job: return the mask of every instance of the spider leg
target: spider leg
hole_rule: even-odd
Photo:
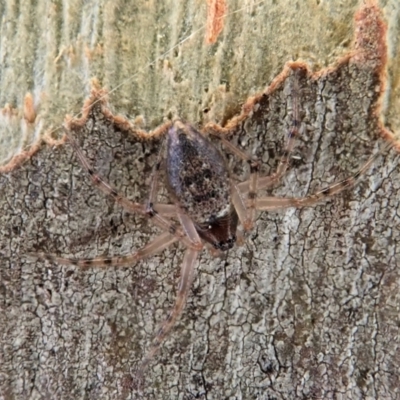
[[[171,207],[175,208],[174,209],[174,216],[178,217],[180,223],[187,236],[192,243],[192,247],[200,251],[203,247],[200,237],[194,225],[192,220],[184,213],[175,206],[166,204],[158,204],[157,207],[167,214],[171,212]],[[151,213],[157,210],[154,207],[154,202],[157,198],[158,178],[160,173],[161,159],[165,141],[164,141],[158,154],[158,158],[156,163],[153,169],[151,183],[150,193],[149,198],[146,209],[147,213]]]
[[[167,232],[164,232],[140,249],[133,253],[127,256],[105,257],[99,257],[86,259],[68,258],[60,257],[52,254],[42,253],[29,253],[28,255],[65,265],[75,265],[83,268],[98,267],[117,267],[130,265],[140,260],[151,256],[162,251],[169,246],[178,240],[176,237]]]
[[[299,91],[299,85],[298,70],[294,71],[294,77],[292,85],[292,124],[287,136],[287,140],[286,147],[282,155],[275,174],[263,177],[259,177],[259,163],[240,150],[223,137],[215,133],[212,134],[219,137],[223,144],[239,157],[249,163],[250,167],[250,179],[237,185],[233,185],[232,192],[232,201],[242,225],[245,231],[250,230],[254,224],[255,216],[255,212],[258,207],[257,192],[261,189],[271,186],[279,181],[286,172],[288,167],[290,156],[293,150],[295,143],[295,138],[298,136],[300,123],[299,118],[299,107],[298,103]],[[247,202],[243,201],[247,195]]]
[[[147,204],[147,213],[151,213],[155,211],[154,202],[157,198],[158,186],[159,172],[160,170],[165,141],[164,140],[159,152],[157,161],[153,169],[152,174],[151,185],[149,197]],[[177,207],[173,206],[175,210],[175,216],[177,216],[186,235],[198,251],[203,247],[199,236],[197,232],[193,223],[190,218],[181,212],[177,212]],[[165,212],[169,213],[168,206],[170,205],[164,205],[158,204],[158,210],[162,209],[164,213]]]
[[[162,154],[164,149],[164,145],[165,141],[163,141],[162,145],[158,154],[157,162],[154,166],[152,171],[150,188],[149,197],[146,206],[146,213],[151,214],[154,210],[154,203],[157,199],[158,187],[159,174],[162,158]]]
[[[185,253],[181,269],[180,280],[177,295],[174,306],[158,331],[154,340],[151,348],[141,363],[136,376],[138,383],[142,382],[145,371],[154,356],[158,351],[172,328],[181,315],[187,300],[194,274],[194,268],[199,252],[190,248],[188,248]]]
[[[249,164],[250,168],[250,178],[248,181],[248,192],[243,194],[238,190],[237,186],[233,184],[232,191],[232,200],[238,215],[240,221],[245,231],[251,230],[253,225],[255,208],[255,202],[258,184],[259,174],[259,165],[258,161],[254,159],[230,142],[224,137],[212,130],[211,134],[219,139],[225,147],[229,149],[233,154]],[[244,198],[247,194],[247,203],[244,202]]]
[[[199,248],[199,243],[193,243],[182,231],[178,226],[163,216],[152,206],[151,199],[155,197],[155,193],[157,186],[157,182],[152,185],[150,201],[145,205],[132,201],[116,191],[105,179],[95,173],[79,146],[73,137],[65,130],[67,136],[83,167],[89,175],[94,185],[106,194],[110,196],[127,211],[133,213],[138,213],[150,219],[161,229],[174,235],[186,245],[185,246]],[[158,172],[156,176],[157,179]]]
[[[348,177],[340,181],[334,183],[320,190],[315,193],[302,198],[286,198],[266,197],[258,198],[256,201],[256,206],[257,210],[275,210],[293,207],[299,208],[302,207],[310,206],[318,202],[341,192],[346,189],[350,188],[356,184],[361,176],[365,173],[377,158],[384,152],[393,146],[392,142],[387,142],[382,150],[371,156],[363,166],[351,176]]]
[[[176,217],[177,215],[177,208],[174,204],[170,204],[154,203],[153,206],[154,210],[158,213],[166,217]]]
[[[191,241],[192,245],[191,247],[198,251],[199,251],[203,248],[203,244],[198,233],[194,224],[190,217],[182,212],[181,212],[177,214],[181,224],[181,225],[190,241]]]
[[[257,187],[258,190],[265,189],[274,185],[284,176],[287,171],[290,159],[290,156],[293,150],[296,140],[296,138],[299,134],[300,122],[301,124],[299,113],[299,78],[298,76],[299,70],[295,70],[293,74],[294,76],[291,87],[292,109],[292,124],[288,132],[287,137],[286,146],[281,156],[276,172],[268,176],[259,177]],[[238,184],[238,188],[242,195],[245,195],[252,192],[251,183],[251,176],[250,179]]]

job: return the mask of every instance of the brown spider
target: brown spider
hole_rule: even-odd
[[[199,253],[206,244],[214,252],[219,253],[230,250],[240,236],[251,229],[255,221],[256,211],[268,211],[294,207],[310,206],[353,186],[379,155],[392,144],[385,145],[382,150],[369,158],[367,162],[352,175],[303,198],[283,198],[259,196],[259,191],[267,189],[279,182],[286,172],[300,127],[299,108],[300,98],[299,79],[306,77],[307,71],[301,63],[289,65],[291,72],[292,125],[287,134],[286,145],[275,173],[268,176],[260,176],[260,163],[233,144],[223,135],[223,130],[214,125],[209,127],[208,133],[218,138],[229,151],[250,165],[250,178],[240,183],[235,182],[224,158],[213,142],[190,125],[177,120],[165,126],[166,143],[163,144],[153,171],[148,200],[144,204],[131,201],[118,192],[103,178],[96,174],[74,138],[67,132],[67,136],[83,167],[90,176],[92,181],[101,191],[110,196],[127,211],[140,214],[152,220],[163,232],[142,248],[130,255],[110,258],[79,259],[65,258],[43,253],[36,253],[36,256],[58,263],[86,267],[99,267],[128,265],[159,252],[176,242],[181,242],[186,248],[182,264],[180,278],[175,305],[157,333],[152,347],[139,367],[137,378],[141,382],[145,370],[181,314],[186,302],[193,278],[196,261]],[[166,186],[173,201],[170,205],[158,203],[158,184],[160,172],[165,169]],[[165,152],[165,163],[162,161]]]

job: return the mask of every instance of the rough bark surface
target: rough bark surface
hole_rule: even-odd
[[[245,245],[231,251],[221,260],[202,252],[192,292],[185,313],[147,373],[143,394],[133,392],[127,397],[153,399],[206,399],[399,398],[400,343],[399,339],[400,265],[400,175],[398,153],[394,149],[380,156],[355,188],[314,207],[261,214]],[[172,306],[184,248],[175,246],[154,257],[128,268],[81,270],[27,258],[27,252],[42,251],[77,257],[128,254],[147,243],[159,231],[144,219],[127,213],[93,187],[69,145],[42,146],[39,151],[0,177],[1,254],[0,283],[0,396],[5,399],[115,399],[122,395],[122,383],[142,359],[159,324]],[[235,48],[236,29],[251,37],[263,24],[238,16],[246,22],[227,20],[224,40],[211,49],[199,44],[204,38],[196,38],[189,51],[177,49],[176,53],[122,86],[120,91],[109,99],[114,111],[128,116],[145,115],[143,126],[154,129],[165,116],[180,114],[191,121],[220,122],[235,143],[262,159],[264,175],[276,167],[292,118],[292,78],[286,69],[263,94],[249,99],[239,117],[226,123],[238,110],[239,101],[262,88],[258,83],[251,85],[251,73],[261,75],[265,85],[275,74],[260,61],[269,50],[256,40],[253,64],[237,65],[225,55]],[[382,103],[386,49],[378,9],[367,2],[372,20],[358,14],[355,50],[333,67],[314,74],[304,68],[300,76],[301,134],[287,175],[271,195],[293,197],[303,196],[356,171],[389,137],[379,120]],[[159,140],[144,140],[137,128],[126,120],[103,114],[102,102],[86,113],[87,125],[74,134],[97,171],[128,197],[137,201],[146,199],[150,173],[159,149]],[[132,75],[126,60],[120,61],[118,52],[134,43],[123,39],[127,34],[113,25],[117,19],[129,19],[132,26],[144,9],[137,5],[136,14],[115,3],[84,11],[93,14],[104,12],[103,28],[113,32],[101,46],[87,49],[87,59],[92,61],[89,76],[97,75],[111,89]],[[57,81],[69,95],[49,113],[50,102],[60,93],[50,93],[50,83],[36,101],[41,107],[31,106],[26,98],[23,119],[25,132],[30,138],[56,124],[84,98],[89,75],[73,69]],[[174,63],[185,64],[201,48],[205,71],[200,74],[189,68],[183,78]],[[17,126],[21,120],[17,110],[9,107],[2,115],[4,126]],[[245,179],[247,172],[242,164],[226,153],[234,178]],[[136,44],[151,59],[162,52],[151,42]],[[65,62],[80,58],[71,46],[61,54]],[[67,21],[79,21],[74,2],[67,12]],[[241,69],[248,82],[239,84],[235,68]],[[260,5],[252,7],[254,20],[265,9]],[[272,62],[281,65],[288,59],[281,55]],[[136,100],[143,95],[143,109],[137,110]],[[396,121],[389,106],[388,113],[393,128]],[[185,18],[175,30],[184,32]],[[219,58],[218,74],[211,61]],[[105,74],[104,64],[116,62]],[[164,37],[166,50],[173,39]],[[161,23],[165,35],[174,35]],[[184,105],[185,97],[196,99]],[[210,84],[212,74],[218,84]]]

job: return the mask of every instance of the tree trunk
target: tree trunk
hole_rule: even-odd
[[[291,127],[297,98],[300,117],[299,133],[288,171],[277,186],[259,196],[303,197],[353,174],[392,137],[382,125],[382,117],[395,134],[400,125],[399,70],[400,7],[395,0],[381,1],[382,17],[374,1],[322,2],[264,1],[228,2],[222,31],[214,44],[206,44],[207,2],[161,1],[73,1],[65,2],[9,2],[0,6],[1,21],[0,112],[0,203],[1,215],[0,248],[0,397],[6,399],[113,399],[117,398],[188,399],[399,398],[400,340],[400,276],[399,159],[397,150],[383,151],[361,177],[358,185],[312,207],[260,213],[244,245],[215,258],[203,250],[184,314],[149,367],[142,393],[122,387],[149,349],[157,329],[173,305],[185,246],[175,244],[160,254],[128,267],[86,269],[27,257],[29,252],[43,252],[78,258],[131,254],[156,236],[160,230],[141,216],[129,214],[93,186],[71,147],[63,142],[62,124],[67,113],[77,117],[87,96],[98,99],[101,87],[108,91],[108,103],[84,110],[83,127],[71,132],[97,171],[130,200],[145,201],[149,193],[150,173],[157,159],[160,141],[143,138],[143,131],[153,132],[177,116],[206,132],[217,129],[262,162],[262,175],[274,173]],[[248,179],[248,168],[223,148],[234,181]],[[383,30],[380,17],[388,23],[387,50]],[[172,202],[161,184],[162,202]],[[308,63],[291,64],[297,75],[285,63],[300,59]]]

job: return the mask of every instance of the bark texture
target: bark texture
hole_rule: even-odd
[[[0,5],[2,38],[1,104],[9,103],[0,114],[3,172],[0,176],[0,396],[5,399],[113,399],[122,397],[122,384],[143,357],[158,326],[172,306],[184,248],[174,246],[155,257],[127,268],[82,270],[27,258],[27,252],[40,251],[78,257],[127,254],[147,243],[159,231],[141,217],[127,213],[93,187],[69,145],[50,146],[39,142],[39,137],[50,143],[62,135],[52,130],[60,126],[66,113],[77,114],[90,91],[90,78],[95,77],[110,90],[109,105],[116,118],[101,103],[86,111],[84,128],[73,131],[97,171],[131,199],[146,200],[151,169],[157,157],[159,140],[144,140],[140,128],[151,131],[175,115],[210,130],[214,121],[236,143],[263,160],[263,175],[274,171],[292,120],[292,76],[287,69],[266,88],[288,60],[302,58],[313,63],[313,70],[332,65],[318,74],[301,67],[300,84],[301,131],[287,176],[269,195],[292,197],[304,196],[352,173],[391,135],[380,123],[382,105],[388,124],[396,133],[399,105],[398,6],[395,1],[380,2],[389,23],[389,49],[377,24],[352,17],[358,8],[373,9],[375,23],[382,18],[372,2],[349,2],[345,9],[340,2],[255,2],[224,19],[224,29],[215,45],[206,45],[201,32],[159,59],[175,43],[205,24],[207,2],[102,2],[10,3]],[[245,245],[232,250],[219,260],[203,251],[186,312],[148,371],[143,393],[133,392],[123,397],[154,399],[208,399],[399,398],[400,340],[400,269],[400,179],[398,151],[392,150],[380,156],[355,188],[314,207],[261,214]],[[247,169],[227,153],[229,164],[235,178],[246,179]],[[228,12],[244,7],[242,2],[228,3]],[[388,66],[390,79],[386,83],[384,71]]]

